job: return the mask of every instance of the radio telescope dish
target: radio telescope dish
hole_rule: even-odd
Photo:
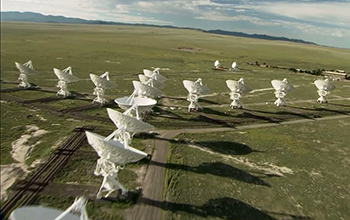
[[[90,78],[95,85],[97,87],[99,87],[105,89],[113,89],[117,87],[117,85],[109,80],[109,72],[105,72],[105,73],[99,76],[94,74],[90,74]]]
[[[143,72],[145,76],[155,79],[163,83],[167,80],[169,80],[166,77],[162,76],[159,72],[159,68],[154,68],[156,69],[152,71],[147,69],[144,69]]]
[[[33,67],[32,62],[31,60],[23,64],[21,64],[17,62],[15,62],[15,64],[17,68],[20,72],[25,74],[28,75],[32,75],[37,73],[37,72]]]
[[[272,80],[271,83],[273,87],[275,90],[275,96],[277,99],[274,103],[275,105],[279,107],[280,106],[285,106],[286,104],[284,97],[286,96],[287,92],[292,91],[296,88],[293,87],[293,85],[289,84],[286,78],[281,81],[279,80]]]
[[[123,169],[125,164],[136,162],[142,159],[147,156],[147,154],[132,147],[123,145],[123,144],[116,140],[112,140],[110,135],[106,137],[87,131],[85,131],[89,143],[94,149],[100,157],[97,162],[96,167],[94,174],[97,176],[103,176],[104,178],[100,188],[96,196],[97,198],[101,198],[103,193],[106,192],[106,194],[102,197],[107,197],[113,192],[118,189],[121,189],[123,195],[129,191],[117,180],[117,177],[119,170]]]
[[[331,91],[335,89],[336,87],[330,83],[328,79],[324,79],[326,80],[315,80],[314,84],[318,89],[317,91],[319,96],[321,96],[316,100],[321,103],[326,103],[328,102],[326,98],[326,97],[330,92]]]
[[[118,165],[124,165],[129,163],[136,162],[142,159],[148,155],[142,151],[139,150],[129,146],[126,149],[123,144],[118,141],[112,140],[114,139],[106,140],[106,137],[87,131],[86,130],[86,135],[88,142],[95,150],[99,156],[100,157],[108,158],[108,160]]]
[[[134,97],[132,94],[131,96],[127,96],[115,99],[114,101],[116,102],[121,109],[126,110],[123,114],[130,115],[128,116],[136,117],[136,119],[140,120],[140,118],[143,113],[148,111],[152,109],[157,103],[157,101],[153,99],[149,98],[141,97]]]
[[[183,83],[184,87],[189,91],[187,92],[193,93],[199,95],[204,95],[209,93],[210,91],[211,90],[204,86],[203,87],[201,79],[198,79],[198,80],[194,82],[189,80],[183,80]]]
[[[217,59],[214,63],[215,68],[221,68],[221,65],[219,61]]]
[[[94,90],[93,94],[97,96],[92,102],[93,103],[97,102],[103,105],[109,101],[104,97],[105,90],[108,89],[112,89],[117,87],[117,85],[109,80],[109,74],[110,73],[106,72],[100,76],[94,74],[90,74],[90,78],[95,85],[96,86]]]
[[[88,216],[86,210],[87,199],[83,198],[85,197],[79,197],[81,198],[76,198],[74,202],[69,208],[64,211],[58,210],[59,209],[50,208],[39,206],[26,206],[15,209],[11,214],[9,218],[11,220],[27,220],[30,215],[30,219],[41,220],[46,220],[50,219],[55,220],[88,220]],[[70,213],[71,211],[78,212],[80,212],[80,217],[77,215]]]
[[[90,132],[86,131],[86,134],[89,144],[93,147],[100,157],[97,162],[96,168],[94,174],[98,176],[102,175],[104,178],[101,186],[97,194],[97,198],[102,197],[102,192],[108,192],[103,197],[108,197],[112,192],[118,189],[121,189],[123,195],[129,191],[116,179],[120,169],[123,169],[123,165],[128,163],[135,162],[147,156],[147,154],[129,146],[133,135],[140,132],[147,132],[154,129],[153,126],[109,108],[107,108],[107,112],[110,118],[118,129],[114,131],[106,137]]]
[[[286,78],[285,79],[281,81],[282,80],[272,80],[271,83],[275,90],[280,90],[286,92],[287,92],[291,91],[295,89],[293,86],[294,85],[289,84]]]
[[[239,69],[236,62],[233,62],[231,66],[231,70],[234,71],[239,71]]]
[[[63,70],[58,70],[60,69],[53,68],[55,74],[59,80],[64,81],[68,83],[73,83],[79,81],[80,79],[73,75],[72,71],[70,66],[68,67],[67,68]]]
[[[125,115],[124,114],[112,109],[108,108],[107,107],[107,111],[108,115],[118,129],[122,129],[128,132],[133,134],[137,133],[148,132],[154,129],[154,126],[151,125],[147,123],[140,121],[135,118]]]
[[[61,89],[57,92],[57,96],[62,95],[60,96],[66,97],[70,95],[70,93],[67,89],[68,82],[69,83],[73,83],[79,81],[80,79],[74,76],[72,73],[71,67],[70,66],[63,70],[61,70],[54,68],[53,69],[55,74],[58,78],[59,80],[57,86]]]
[[[139,74],[138,76],[141,83],[152,87],[163,88],[164,86],[164,85],[161,81],[154,79],[151,77],[149,77],[145,75]]]
[[[153,87],[140,83],[142,82],[136,81],[132,81],[134,87],[134,91],[138,96],[152,98],[156,98],[162,95],[163,92],[159,90],[155,87]]]
[[[183,84],[186,89],[187,89],[189,93],[187,97],[187,99],[190,103],[189,108],[188,106],[188,111],[191,111],[192,109],[196,111],[203,108],[198,104],[198,102],[199,96],[204,95],[210,92],[210,90],[206,87],[202,85],[202,80],[200,77],[198,80],[194,82],[189,80],[183,80]]]
[[[233,68],[231,69],[235,69],[237,65],[236,62],[233,62],[231,67]]]
[[[15,62],[16,67],[20,72],[19,78],[18,79],[20,82],[18,86],[18,87],[23,88],[30,88],[31,86],[31,85],[28,81],[28,75],[32,75],[37,73],[38,72],[34,70],[32,63],[32,61],[28,61],[27,63],[21,64],[17,62]]]
[[[241,108],[243,107],[241,102],[240,99],[244,96],[242,95],[248,93],[253,90],[252,89],[244,84],[243,78],[241,78],[241,79],[237,81],[231,80],[227,80],[226,83],[229,89],[231,90],[230,95],[230,99],[234,101],[230,104],[231,108]]]

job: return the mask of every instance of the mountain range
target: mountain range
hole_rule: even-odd
[[[286,41],[300,43],[308,44],[312,44],[316,45],[315,43],[306,41],[299,39],[292,39],[284,37],[280,37],[272,36],[261,34],[249,34],[240,32],[220,30],[221,29],[213,30],[205,30],[193,28],[188,28],[178,27],[166,25],[162,26],[162,25],[138,24],[131,24],[119,22],[114,22],[98,20],[87,20],[83,19],[60,16],[44,15],[39,13],[29,12],[22,12],[10,11],[8,12],[1,12],[1,22],[8,21],[17,21],[32,22],[55,23],[60,23],[83,24],[92,24],[115,25],[130,25],[139,26],[162,27],[183,29],[189,29],[201,31],[207,33],[243,37],[259,39],[281,41]]]

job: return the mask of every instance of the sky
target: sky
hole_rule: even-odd
[[[350,0],[286,0],[282,1],[270,0],[159,0],[145,0],[141,1],[131,0],[1,0],[1,11],[28,11],[40,13],[46,15],[62,15],[68,17],[129,23],[138,23],[197,28],[208,30],[220,29],[224,30],[242,32],[250,34],[265,34],[273,36],[284,37],[309,41],[322,45],[345,48],[350,48]]]

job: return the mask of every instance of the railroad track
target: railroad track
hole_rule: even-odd
[[[11,198],[6,201],[2,207],[2,213],[5,218],[8,218],[12,211],[16,208],[20,206],[31,205],[36,199],[39,194],[50,181],[52,181],[55,175],[62,170],[62,169],[66,164],[74,153],[83,143],[86,140],[85,131],[89,130],[90,131],[94,130],[94,126],[82,126],[84,127],[77,128],[73,130],[74,134],[59,148],[55,150],[54,155],[33,174],[29,179],[22,182],[18,184],[17,191]]]

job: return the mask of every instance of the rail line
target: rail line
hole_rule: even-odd
[[[16,185],[23,185],[21,186],[15,187],[19,190],[9,199],[6,201],[2,207],[2,213],[6,220],[10,214],[16,207],[32,204],[36,199],[39,194],[44,188],[54,177],[66,164],[70,158],[78,148],[82,145],[86,138],[84,131],[90,131],[94,130],[94,126],[82,126],[84,127],[77,128],[73,130],[74,134],[59,148],[55,151],[53,156],[49,158],[47,162],[38,169],[29,179]]]

